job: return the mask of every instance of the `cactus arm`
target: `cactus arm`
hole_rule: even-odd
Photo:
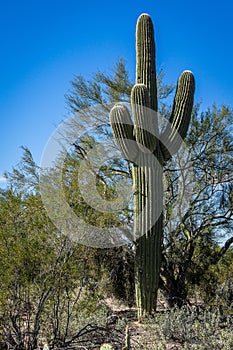
[[[117,143],[123,157],[124,158],[132,162],[134,162],[137,156],[138,152],[138,147],[135,141],[134,135],[133,134],[134,126],[131,119],[129,112],[126,106],[118,104],[111,109],[110,114],[110,122],[113,133],[116,143]]]
[[[171,115],[169,122],[165,129],[160,138],[161,142],[161,147],[164,159],[167,160],[171,158],[171,156],[177,152],[182,142],[186,135],[190,121],[193,105],[194,100],[195,82],[194,77],[191,71],[184,71],[180,76],[178,80],[176,92]]]

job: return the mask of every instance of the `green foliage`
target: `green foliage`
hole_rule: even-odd
[[[172,163],[168,163],[166,170],[168,185],[165,198],[164,250],[161,273],[162,277],[161,286],[171,305],[177,304],[181,305],[200,285],[202,292],[206,290],[206,298],[209,293],[209,299],[214,297],[219,282],[211,272],[221,266],[223,258],[233,241],[232,234],[232,212],[233,208],[232,195],[232,157],[233,153],[232,132],[232,110],[224,105],[219,108],[215,106],[202,113],[195,107],[192,117],[191,127],[187,139],[187,145],[189,149],[191,162],[193,169],[193,193],[192,198],[187,207],[185,215],[180,215],[176,224],[171,228],[169,223],[173,210],[174,201],[177,196],[177,189],[176,184],[177,172],[172,168]]]
[[[209,304],[221,305],[223,308],[231,310],[233,302],[233,295],[232,291],[233,283],[232,284],[233,276],[233,252],[231,247],[221,258],[217,264],[211,264],[204,270],[200,279],[199,285],[199,289],[203,299]],[[220,253],[220,248],[216,246],[215,253],[216,254]],[[212,252],[212,256],[214,255]]]
[[[78,112],[87,108],[88,108],[94,104],[107,104],[112,102],[121,101],[129,101],[130,92],[132,87],[126,67],[125,61],[123,59],[119,59],[113,69],[113,74],[109,74],[98,71],[93,76],[90,80],[87,80],[81,75],[76,76],[71,82],[72,88],[69,94],[66,95],[67,105],[69,110],[73,113]]]
[[[94,273],[87,261],[88,256],[83,254],[82,247],[72,242],[55,228],[48,217],[40,197],[36,190],[37,185],[29,181],[34,178],[36,169],[31,170],[27,163],[28,162],[32,165],[30,152],[24,152],[23,162],[18,169],[14,169],[12,174],[8,174],[8,178],[11,182],[9,188],[1,192],[0,205],[0,252],[1,256],[0,277],[0,340],[11,347],[19,347],[23,349],[35,348],[46,337],[52,347],[64,343],[75,336],[81,326],[79,319],[81,312],[85,312],[85,321],[98,307],[98,301],[96,297]],[[22,180],[24,178],[26,190],[22,191]]]
[[[79,140],[78,147],[76,143],[68,156],[66,158],[63,167],[63,179],[65,195],[69,204],[73,211],[77,213],[79,217],[88,222],[90,225],[104,227],[109,227],[121,225],[125,219],[126,214],[122,213],[123,217],[114,213],[105,212],[101,212],[95,209],[85,202],[85,200],[81,194],[78,182],[79,167],[82,160],[87,158],[88,151],[94,147],[95,141],[89,137]],[[113,171],[109,170],[110,164],[96,172],[95,175],[97,180],[96,182],[98,191],[101,195],[101,197],[107,201],[113,200],[117,195],[117,185],[113,180],[115,177],[114,171],[118,165],[120,169],[121,164],[116,162],[113,166]]]

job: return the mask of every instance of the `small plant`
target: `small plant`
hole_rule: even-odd
[[[114,350],[113,346],[111,344],[105,343],[101,345],[100,350]]]
[[[125,341],[125,345],[122,350],[130,350],[130,335],[128,326],[126,326]]]

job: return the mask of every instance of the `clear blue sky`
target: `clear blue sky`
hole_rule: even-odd
[[[191,69],[195,74],[197,86],[196,101],[203,100],[203,108],[215,102],[219,104],[224,103],[232,105],[233,91],[233,47],[232,43],[233,33],[232,15],[233,11],[233,4],[231,0],[214,1],[198,0],[191,2],[180,0],[155,1],[151,0],[86,1],[72,0],[11,0],[1,2],[0,9],[0,81],[0,146],[1,150],[0,167],[0,180],[4,170],[9,170],[19,162],[22,153],[20,149],[21,144],[28,147],[39,164],[42,149],[54,128],[67,114],[64,95],[68,92],[70,81],[75,74],[82,74],[87,77],[98,69],[109,71],[118,57],[125,57],[130,74],[134,77],[135,51],[135,26],[137,18],[143,12],[149,13],[154,21],[157,46],[157,66],[163,66],[166,73],[166,81],[175,83],[182,69]]]

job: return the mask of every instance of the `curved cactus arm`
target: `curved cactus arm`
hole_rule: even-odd
[[[155,51],[154,30],[152,20],[148,14],[142,14],[138,19],[136,29],[136,84],[144,84],[147,86],[149,95],[149,107],[157,112],[158,107],[157,100],[157,93],[156,72],[155,55]]]
[[[132,162],[134,162],[138,154],[138,146],[135,140],[134,134],[134,126],[132,122],[130,114],[126,106],[118,104],[111,109],[110,114],[110,122],[114,137],[123,157],[124,158]]]
[[[133,88],[131,94],[131,106],[134,119],[134,132],[136,140],[140,149],[144,152],[153,152],[156,148],[156,144],[157,142],[155,134],[154,136],[154,131],[156,128],[156,123],[155,112],[149,108],[149,96],[147,87],[143,84],[136,84]]]
[[[194,77],[191,71],[185,70],[180,76],[178,80],[176,92],[174,101],[173,108],[169,122],[160,137],[161,143],[161,150],[165,161],[171,158],[171,156],[177,152],[182,142],[186,135],[188,128],[191,116],[193,105],[194,100],[195,82]]]

